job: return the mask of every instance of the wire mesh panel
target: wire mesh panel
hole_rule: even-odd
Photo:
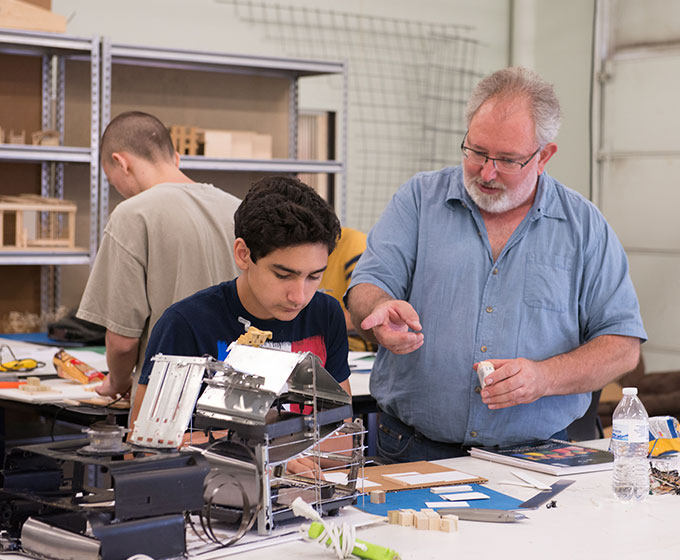
[[[366,231],[372,226],[397,188],[416,172],[460,163],[458,146],[465,131],[463,114],[466,100],[479,75],[474,71],[478,46],[474,30],[468,26],[431,23],[361,15],[304,7],[297,7],[243,0],[220,0],[225,4],[233,5],[235,17],[246,23],[262,26],[267,39],[279,43],[285,56],[308,57],[347,61],[349,70],[349,149],[343,156],[347,164],[347,225]],[[341,90],[343,85],[340,77],[326,77],[329,89]]]

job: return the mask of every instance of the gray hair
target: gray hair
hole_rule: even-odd
[[[544,146],[555,139],[559,130],[561,118],[560,106],[552,84],[547,82],[534,72],[524,67],[512,67],[497,71],[481,80],[475,88],[467,104],[465,115],[468,128],[475,114],[485,102],[494,97],[510,98],[515,97],[524,97],[529,101],[535,128],[535,139],[540,146]]]

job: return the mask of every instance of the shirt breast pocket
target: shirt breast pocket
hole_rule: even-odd
[[[561,313],[567,311],[573,288],[571,280],[573,263],[568,257],[555,255],[539,255],[535,253],[528,253],[526,263],[526,271],[524,291],[524,298],[525,304],[531,307],[549,310]]]

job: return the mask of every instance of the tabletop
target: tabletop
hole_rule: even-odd
[[[400,553],[402,559],[474,558],[478,560],[503,558],[567,560],[600,558],[624,560],[636,558],[652,558],[656,555],[671,558],[680,558],[680,533],[677,520],[680,509],[680,495],[654,495],[639,503],[617,501],[611,490],[611,470],[568,476],[576,482],[555,497],[557,506],[552,508],[541,507],[525,512],[528,518],[516,523],[489,523],[459,520],[459,532],[451,533],[424,531],[382,523],[357,529],[357,538],[392,548]],[[469,457],[437,461],[441,464],[489,479],[487,487],[525,501],[536,493],[535,489],[499,484],[501,480],[507,480],[517,468]],[[240,554],[236,557],[251,560],[270,560],[274,556],[280,558],[315,559],[334,558],[331,552],[314,543],[298,541]],[[534,478],[550,485],[559,478],[526,470]],[[581,443],[603,449],[608,448],[608,439]],[[217,551],[213,558],[221,557]]]

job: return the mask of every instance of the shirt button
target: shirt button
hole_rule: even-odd
[[[475,389],[474,389],[477,394],[480,394],[482,389],[481,386],[476,386]]]
[[[475,431],[471,431],[470,434],[471,437],[477,437],[478,435],[479,434]]]
[[[497,275],[499,271],[498,270],[496,267],[493,271],[493,275]]]
[[[488,313],[492,313],[493,311],[493,307],[490,306],[486,308],[486,312]]]
[[[485,352],[487,351],[487,347],[485,346],[483,346],[480,348],[481,352]]]

